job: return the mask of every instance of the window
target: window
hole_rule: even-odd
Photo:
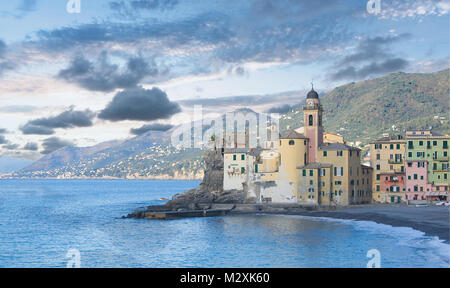
[[[255,164],[255,173],[258,173],[258,164]]]
[[[325,169],[321,169],[319,170],[320,172],[319,176],[326,176],[326,170]]]
[[[410,157],[412,157],[412,152],[408,152],[408,157],[412,158]]]
[[[245,155],[243,153],[241,156],[241,160],[245,160]]]
[[[309,115],[309,126],[313,126],[313,115]]]
[[[423,141],[419,141],[419,146],[423,146]]]
[[[390,149],[393,150],[394,148],[394,144],[390,144]]]
[[[380,170],[380,164],[377,164],[376,166],[376,170]]]
[[[433,146],[437,146],[437,141],[433,141]]]
[[[376,180],[380,180],[380,174],[377,174],[376,176]]]
[[[376,160],[380,160],[380,156],[382,155],[378,154],[376,156]]]
[[[398,151],[400,148],[400,144],[396,144],[398,145],[396,147]]]
[[[323,151],[323,157],[327,157],[327,151]]]
[[[245,172],[245,168],[243,167],[241,167],[241,174],[244,174]]]
[[[338,156],[342,157],[343,155],[343,151],[337,151],[337,156]]]
[[[305,176],[306,176],[306,170],[302,170],[302,175]]]
[[[408,141],[408,149],[413,149],[413,141]]]
[[[448,148],[448,141],[443,141],[443,148],[446,149]]]
[[[309,175],[312,176],[314,175],[313,171],[314,173],[314,170],[310,170],[309,173],[310,171]]]
[[[237,156],[235,155],[233,155],[233,160],[236,161],[237,160]]]
[[[290,147],[291,146],[295,145],[295,141],[294,140],[290,140],[289,143]]]
[[[418,179],[418,175],[416,174],[413,175],[415,180],[417,180]]]
[[[334,176],[343,176],[343,167],[334,167]]]

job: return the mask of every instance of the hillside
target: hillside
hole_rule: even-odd
[[[163,178],[202,178],[203,172],[201,158],[203,151],[196,149],[187,150],[177,149],[169,145],[170,133],[164,132],[151,131],[124,141],[114,141],[106,142],[90,147],[66,147],[45,156],[31,165],[12,175],[17,178],[136,178],[140,179]]]
[[[450,128],[448,120],[449,104],[449,90],[448,79],[450,70],[428,74],[417,74],[395,73],[379,78],[345,85],[338,87],[320,98],[324,109],[324,126],[327,131],[336,132],[344,136],[347,141],[360,141],[365,143],[377,138],[383,133],[401,133],[407,129],[418,129],[431,127],[437,132],[450,133]],[[303,114],[300,106],[283,117],[280,124],[283,130],[290,128],[296,128],[303,125]]]
[[[417,74],[395,73],[379,78],[340,86],[325,95],[320,95],[324,110],[324,123],[326,131],[335,132],[343,135],[347,141],[360,141],[364,144],[379,137],[384,132],[401,133],[406,129],[416,129],[433,127],[434,130],[445,133],[450,132],[450,126],[448,121],[449,101],[449,89],[448,82],[449,70],[429,74]],[[200,179],[203,175],[202,149],[176,149],[169,144],[171,131],[163,132],[151,131],[127,140],[106,142],[90,147],[65,147],[46,156],[11,176],[21,178],[143,178],[147,179],[154,178]],[[295,106],[292,111],[282,116],[280,123],[281,131],[303,126],[302,106]]]

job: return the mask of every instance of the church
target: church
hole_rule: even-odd
[[[323,125],[323,109],[317,92],[313,89],[308,93],[303,110],[305,127],[289,131],[280,136],[278,141],[269,141],[262,147],[257,149],[237,148],[224,150],[224,190],[245,190],[248,203],[299,203],[319,205],[337,205],[341,206],[370,203],[372,198],[372,168],[361,164],[361,153],[360,149],[347,145],[338,134],[324,132]]]

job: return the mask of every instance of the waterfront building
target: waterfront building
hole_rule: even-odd
[[[411,200],[446,200],[450,199],[450,193],[449,189],[450,183],[449,176],[450,172],[449,165],[449,148],[450,136],[437,133],[430,130],[412,130],[406,132],[406,199]]]
[[[404,157],[405,153],[405,141],[402,135],[391,136],[388,134],[384,134],[382,138],[370,143],[370,163],[374,170],[372,182],[372,187],[373,201],[381,203],[400,203],[406,200],[405,176],[406,174]]]
[[[303,129],[292,130],[280,135],[279,144],[265,143],[264,148],[252,149],[227,149],[224,153],[224,190],[245,190],[248,202],[263,203],[302,203],[316,205],[348,205],[370,203],[372,198],[372,168],[361,164],[361,149],[344,144],[343,136],[323,131],[323,111],[318,94],[313,88],[307,95],[304,111],[304,125]]]

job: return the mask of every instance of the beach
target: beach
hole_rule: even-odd
[[[325,217],[343,219],[350,219],[362,221],[372,221],[381,224],[385,224],[397,227],[409,227],[423,232],[430,236],[436,236],[450,244],[450,211],[449,207],[433,206],[424,207],[406,206],[386,206],[368,205],[367,207],[361,206],[357,206],[349,208],[345,208],[333,211],[296,211],[288,214],[302,215],[316,217]]]

